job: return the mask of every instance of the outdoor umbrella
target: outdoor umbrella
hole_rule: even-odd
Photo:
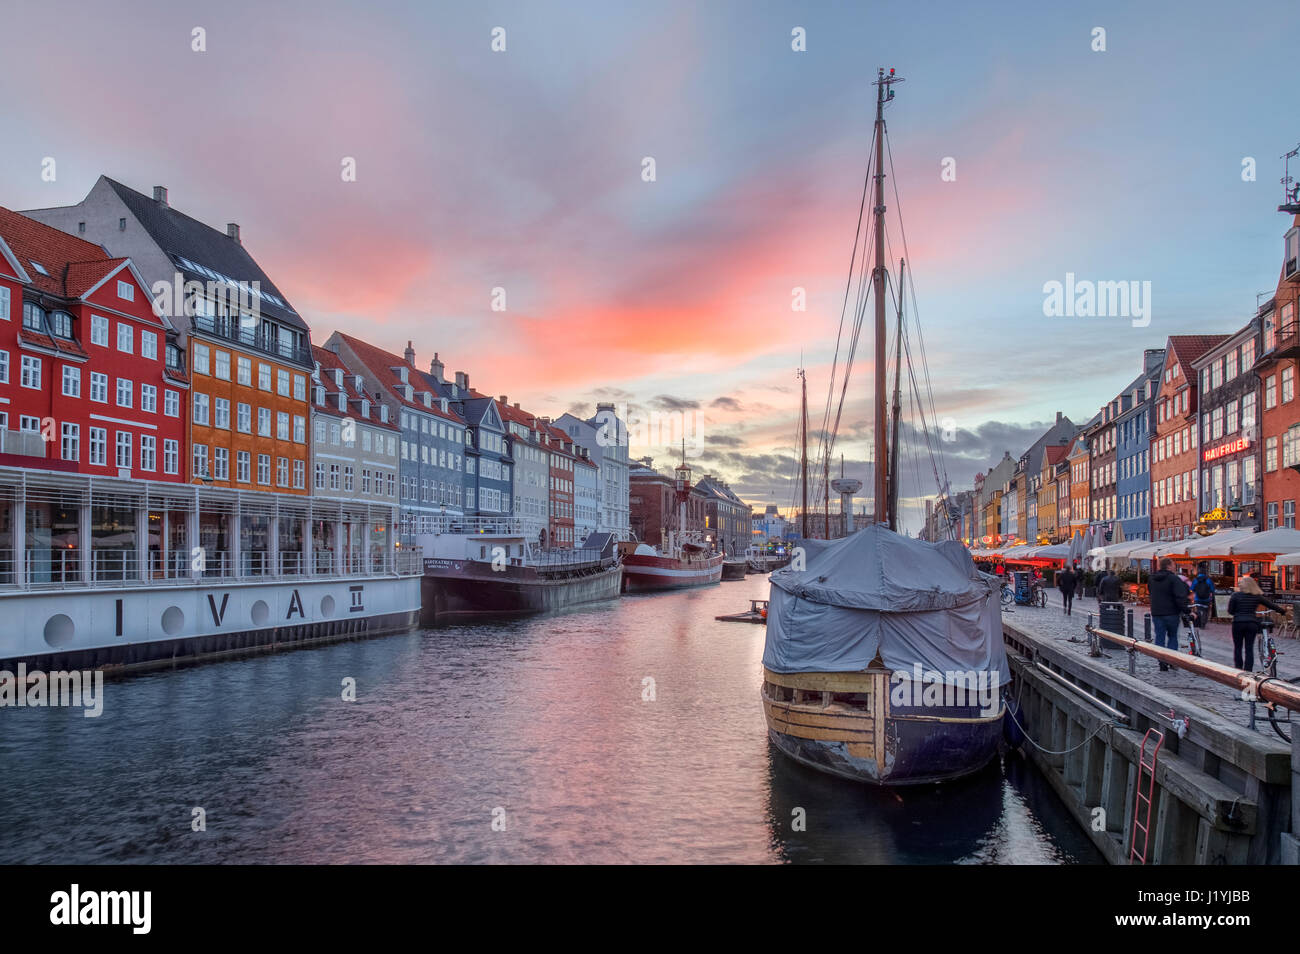
[[[1282,527],[1278,527],[1268,531],[1251,535],[1237,541],[1232,541],[1227,551],[1229,555],[1240,558],[1253,558],[1260,561],[1268,561],[1280,554],[1290,554],[1300,551],[1300,530]]]
[[[1220,531],[1209,536],[1181,541],[1182,546],[1176,545],[1168,552],[1174,555],[1184,555],[1190,559],[1202,560],[1211,558],[1218,559],[1228,558],[1231,554],[1231,546],[1255,535],[1255,528],[1235,528]]]
[[[1279,555],[1273,562],[1275,566],[1300,566],[1300,552],[1291,552]]]

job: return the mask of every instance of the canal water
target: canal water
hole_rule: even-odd
[[[759,699],[763,627],[714,620],[768,594],[764,577],[699,589],[629,597],[551,617],[432,630],[143,675],[106,684],[103,715],[87,719],[76,709],[0,709],[0,863],[423,863],[428,862],[767,863],[1099,863],[1101,859],[1035,770],[1015,755],[960,784],[881,791],[821,775],[788,761],[768,744]],[[356,701],[343,700],[347,680],[355,680]]]

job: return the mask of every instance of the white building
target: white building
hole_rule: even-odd
[[[579,547],[589,535],[599,530],[600,505],[601,501],[600,469],[590,458],[589,452],[579,446],[579,456],[575,465],[574,522],[574,540]]]
[[[631,540],[629,500],[629,438],[626,424],[616,416],[614,403],[598,403],[596,415],[585,421],[567,413],[554,423],[571,437],[576,444],[587,449],[591,460],[599,468],[600,496],[597,529],[601,532],[609,532],[619,540]]]

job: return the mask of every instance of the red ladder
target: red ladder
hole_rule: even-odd
[[[1133,836],[1131,841],[1129,863],[1146,864],[1149,841],[1149,828],[1152,809],[1152,798],[1157,757],[1164,740],[1164,733],[1151,727],[1144,736],[1140,751],[1133,824]],[[1157,739],[1148,763],[1146,758],[1147,744],[1153,735]],[[1139,829],[1143,836],[1143,844],[1139,854],[1136,842]],[[1143,794],[1143,775],[1145,771],[1147,778],[1146,792]]]

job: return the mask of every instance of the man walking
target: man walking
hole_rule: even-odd
[[[1155,645],[1178,651],[1178,628],[1181,616],[1187,610],[1190,591],[1187,585],[1174,571],[1174,561],[1167,557],[1160,560],[1159,570],[1151,575],[1149,582],[1149,593]],[[1161,661],[1160,670],[1168,670],[1168,665]]]
[[[1063,600],[1063,615],[1071,615],[1072,602],[1078,580],[1076,573],[1067,565],[1056,577],[1057,586],[1061,593]]]
[[[1103,569],[1102,576],[1096,581],[1097,599],[1099,603],[1108,602],[1116,603],[1122,601],[1122,582],[1118,575]]]

